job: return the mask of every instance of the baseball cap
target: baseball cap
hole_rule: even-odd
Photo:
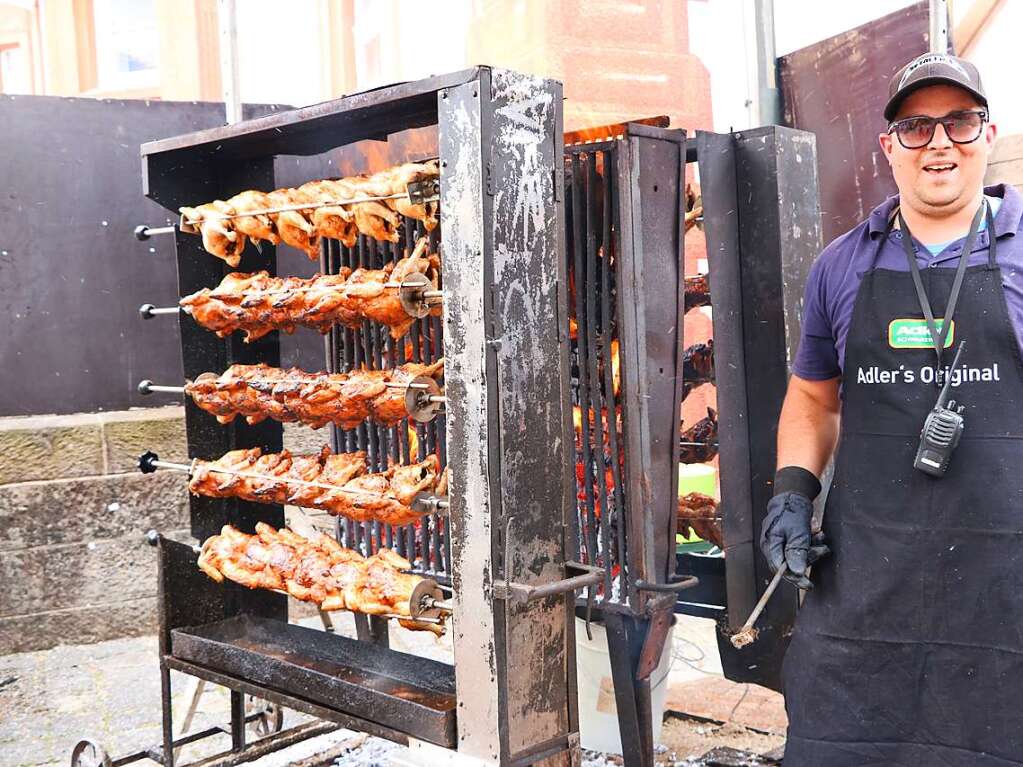
[[[883,113],[886,120],[892,121],[903,99],[913,92],[923,87],[936,84],[950,84],[964,89],[971,93],[984,107],[988,106],[978,70],[972,63],[952,55],[937,53],[928,53],[915,58],[900,69],[891,80],[889,86],[889,98]]]

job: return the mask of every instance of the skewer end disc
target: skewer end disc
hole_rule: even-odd
[[[409,600],[409,611],[412,619],[424,617],[429,618],[443,618],[441,610],[431,606],[427,607],[424,603],[429,597],[434,601],[442,601],[444,597],[443,593],[436,581],[429,579],[423,579],[415,587]]]

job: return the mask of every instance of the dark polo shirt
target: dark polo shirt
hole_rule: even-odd
[[[898,195],[889,198],[874,210],[866,220],[828,245],[811,267],[805,290],[801,339],[793,365],[793,373],[803,379],[826,380],[842,375],[846,342],[856,296],[864,273],[868,270],[889,218],[898,202]],[[997,240],[997,262],[1000,268],[1010,320],[1023,355],[1023,236],[1019,236],[1023,211],[1023,196],[1015,187],[1003,184],[984,189],[986,195],[1003,198],[994,219],[994,229]],[[965,242],[965,232],[963,237],[951,243],[936,255],[914,240],[917,261],[921,268],[954,268]],[[902,232],[892,230],[883,246],[875,267],[906,272],[909,280],[907,259],[901,243]],[[969,266],[986,263],[990,232],[985,230],[978,233],[969,257]]]

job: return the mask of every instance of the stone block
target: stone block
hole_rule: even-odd
[[[0,485],[0,552],[22,548],[126,537],[140,540],[147,530],[154,528],[163,531],[188,528],[189,513],[187,483],[182,473],[162,471],[147,475],[140,473]]]
[[[188,463],[185,427],[184,409],[181,405],[157,408],[101,413],[98,417],[102,425],[106,454],[106,472],[113,474],[137,471],[138,456],[149,450],[158,453],[163,460]]]
[[[104,473],[104,460],[101,425],[95,415],[84,414],[71,416],[14,417],[0,419],[0,484],[66,477],[97,475]]]
[[[100,605],[115,599],[119,602],[155,596],[157,589],[157,564],[156,549],[146,544],[140,534],[116,539],[0,552],[0,581],[5,585],[0,591],[0,616],[9,617]]]
[[[125,601],[105,602],[87,606],[51,611],[40,614],[20,615],[12,617],[0,617],[0,655],[46,649],[59,645],[89,644],[115,638],[153,634],[157,629],[157,608],[155,595]],[[151,581],[155,589],[155,574]]]

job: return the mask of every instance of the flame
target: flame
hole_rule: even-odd
[[[620,342],[616,339],[612,339],[610,347],[611,353],[612,378],[613,386],[613,393],[617,399],[621,389],[620,356]]]
[[[355,143],[339,149],[335,159],[339,176],[346,176],[374,172],[406,162],[416,162],[435,157],[438,153],[437,125],[411,129],[390,135],[386,141],[366,140]]]
[[[608,125],[594,126],[571,131],[564,134],[564,144],[568,146],[619,138],[625,133],[627,122]],[[630,120],[628,122],[650,125],[665,128],[671,123],[668,116],[661,116]],[[575,120],[581,121],[580,115],[575,115]]]
[[[418,460],[418,454],[419,441],[416,429],[412,426],[408,425],[407,430],[409,449],[409,456],[414,460]]]

